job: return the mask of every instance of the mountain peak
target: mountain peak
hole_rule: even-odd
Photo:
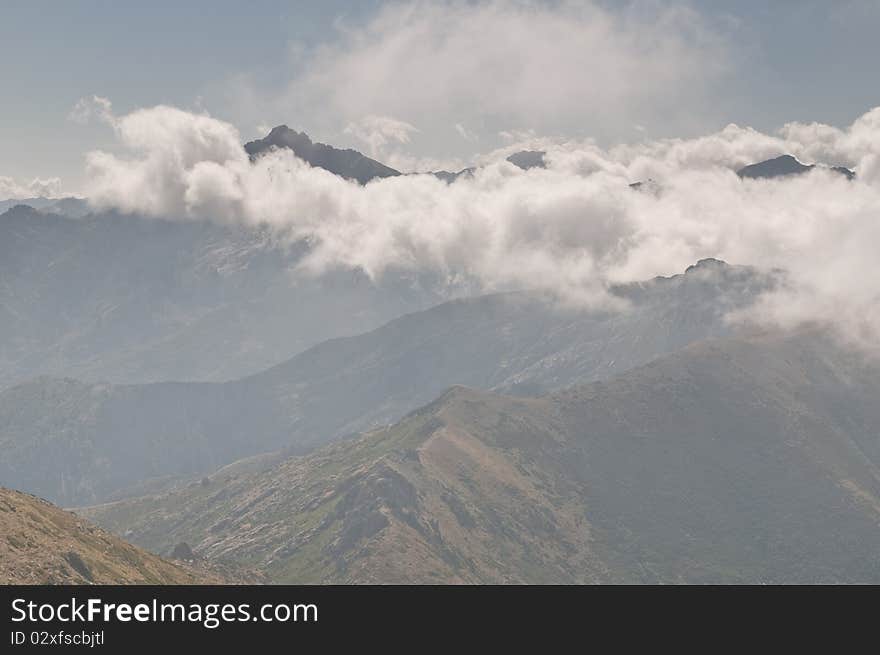
[[[528,170],[532,168],[546,168],[545,151],[530,151],[524,150],[512,154],[505,159],[509,162],[524,170]]]
[[[714,278],[718,276],[725,276],[735,268],[724,261],[713,257],[709,257],[698,260],[695,264],[686,267],[684,274],[685,278],[689,278],[696,277],[701,279],[706,278]]]
[[[779,177],[803,173],[811,169],[813,167],[801,163],[793,156],[789,154],[784,154],[777,157],[743,167],[736,172],[742,178],[762,179]]]
[[[245,151],[254,159],[274,149],[285,148],[292,150],[296,156],[315,167],[321,168],[347,179],[354,180],[363,185],[374,179],[401,175],[400,172],[372,159],[353,149],[338,149],[332,146],[314,141],[304,132],[298,132],[285,125],[279,125],[272,129],[265,138],[245,143]]]
[[[698,260],[695,264],[688,267],[685,272],[689,272],[701,269],[717,269],[729,267],[729,264],[723,260],[711,257]]]
[[[781,177],[801,174],[809,171],[817,166],[813,164],[804,164],[790,154],[784,154],[777,157],[743,167],[737,171],[737,175],[742,178],[763,179]],[[847,168],[839,166],[835,167],[819,166],[844,175],[849,181],[855,178],[855,172]]]

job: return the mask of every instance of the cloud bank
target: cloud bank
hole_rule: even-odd
[[[289,150],[272,152],[252,164],[241,147],[241,136],[232,125],[208,116],[161,105],[112,119],[125,157],[95,151],[88,156],[88,196],[97,207],[181,219],[206,219],[251,225],[269,225],[290,241],[308,240],[312,248],[300,267],[304,273],[318,274],[334,267],[357,267],[378,280],[388,270],[433,271],[449,279],[475,281],[482,289],[531,288],[549,290],[570,301],[585,304],[609,303],[608,285],[677,272],[702,257],[789,271],[790,288],[760,304],[761,319],[790,326],[808,321],[830,321],[843,328],[850,338],[867,341],[880,337],[880,276],[876,275],[876,244],[880,242],[880,108],[870,111],[845,130],[822,125],[788,124],[775,136],[732,125],[707,137],[653,141],[604,149],[591,142],[558,142],[532,138],[547,149],[547,168],[523,171],[500,158],[449,185],[427,174],[377,180],[363,187],[300,161]],[[811,162],[814,156],[856,169],[856,181],[820,168],[801,176],[771,180],[740,180],[734,169],[787,151]],[[629,183],[652,179],[646,190],[633,190]]]
[[[22,181],[6,176],[0,176],[0,199],[28,199],[38,197],[56,198],[63,195],[61,179],[56,177],[44,179],[40,178],[35,178],[29,181]]]

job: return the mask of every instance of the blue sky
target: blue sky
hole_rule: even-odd
[[[700,35],[683,34],[687,49],[674,61],[682,66],[682,76],[695,75],[693,86],[700,92],[682,98],[681,107],[673,107],[660,89],[642,96],[616,89],[640,108],[618,122],[619,106],[599,108],[577,123],[565,112],[518,113],[515,119],[494,108],[469,111],[452,102],[430,117],[411,90],[413,79],[402,78],[406,94],[382,74],[384,97],[360,104],[336,93],[326,110],[316,88],[337,78],[344,84],[352,70],[334,63],[359,47],[366,47],[365,66],[387,61],[374,52],[395,39],[395,21],[385,21],[368,33],[372,46],[346,35],[341,26],[357,30],[375,18],[383,3],[367,1],[277,2],[49,2],[33,1],[0,3],[0,82],[3,90],[0,110],[0,175],[23,179],[60,175],[72,189],[82,180],[83,153],[93,148],[113,148],[113,130],[97,121],[82,126],[67,119],[77,99],[95,94],[110,99],[117,113],[162,103],[208,112],[236,125],[245,139],[256,137],[259,127],[285,122],[324,139],[365,148],[346,125],[359,119],[359,113],[387,116],[414,127],[404,144],[415,157],[438,157],[466,161],[476,150],[497,146],[497,132],[511,128],[613,141],[640,138],[627,130],[630,123],[654,137],[717,129],[732,121],[769,131],[790,120],[819,121],[843,126],[880,102],[877,66],[880,56],[880,4],[877,0],[740,2],[705,1],[636,3],[635,12],[650,13],[677,6],[688,6],[696,18],[673,21],[672,30],[691,20],[699,21]],[[473,138],[456,141],[440,128],[457,124]],[[299,82],[314,68],[323,71],[321,81]],[[620,13],[621,3],[604,2],[610,14]],[[444,69],[440,60],[426,78]],[[315,48],[331,48],[316,60]],[[393,51],[398,60],[408,58],[399,48]],[[471,87],[450,90],[466,96]],[[702,67],[701,57],[719,65]],[[523,45],[552,48],[553,43]],[[497,38],[490,28],[485,39]],[[690,88],[683,76],[677,83]]]

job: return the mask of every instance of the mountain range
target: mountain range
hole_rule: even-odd
[[[701,339],[731,333],[727,313],[747,305],[774,280],[747,268],[707,259],[680,275],[617,288],[615,293],[630,306],[625,311],[567,309],[552,299],[529,293],[511,293],[454,301],[397,319],[376,330],[357,336],[327,341],[261,373],[227,383],[165,383],[121,385],[42,377],[0,391],[0,480],[66,505],[96,502],[153,479],[207,472],[240,458],[281,449],[299,453],[372,427],[390,423],[456,384],[520,394],[542,393],[620,373]]]
[[[244,145],[245,150],[253,159],[279,148],[289,149],[300,159],[315,167],[324,169],[346,179],[353,180],[365,185],[372,180],[403,175],[404,173],[387,166],[353,149],[338,149],[329,145],[312,141],[307,134],[293,130],[282,124],[272,129],[266,137],[249,142]],[[521,151],[506,157],[508,161],[525,170],[535,167],[544,167],[544,151]],[[452,182],[462,176],[468,176],[474,172],[475,167],[469,167],[456,172],[438,171],[430,173],[447,182]]]
[[[539,398],[516,398],[456,386],[391,427],[251,471],[228,471],[172,490],[81,510],[86,516],[152,550],[160,551],[183,539],[208,556],[230,558],[265,571],[275,583],[835,583],[880,581],[880,370],[822,335],[807,332],[793,335],[766,334],[703,341],[607,380],[573,387]]]
[[[36,198],[0,200],[0,214],[18,206],[25,206],[47,214],[55,214],[72,218],[80,218],[91,213],[91,209],[85,199],[74,197],[53,198],[35,197]]]
[[[391,273],[376,281],[357,271],[336,270],[314,278],[293,273],[311,245],[280,241],[269,229],[92,211],[82,199],[13,201],[0,215],[0,482],[76,510],[103,530],[34,496],[0,489],[0,576],[11,582],[176,582],[263,581],[289,583],[880,583],[880,364],[818,329],[760,331],[730,318],[765,292],[786,283],[785,274],[705,258],[677,275],[611,287],[612,304],[577,309],[550,294],[524,290],[482,295],[429,274]],[[361,184],[403,174],[354,150],[337,149],[281,125],[243,148],[255,159],[275,148],[289,148],[304,161]],[[741,178],[775,178],[813,169],[785,155],[741,169]],[[524,170],[544,165],[545,152],[523,151],[507,159]],[[432,173],[450,183],[474,170]],[[660,191],[649,179],[633,189]],[[166,562],[172,552],[191,562]]]

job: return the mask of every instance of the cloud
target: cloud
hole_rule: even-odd
[[[879,150],[877,140],[880,129],[880,106],[861,116],[846,130],[818,123],[788,123],[780,131],[783,138],[792,145],[793,153],[807,161],[821,161],[832,164],[850,167],[860,164],[862,176],[878,179],[877,156]]]
[[[112,125],[115,119],[113,113],[111,100],[97,95],[91,95],[93,96],[80,98],[68,114],[68,120],[80,124],[86,124],[94,118]]]
[[[204,114],[196,114],[168,106],[160,106],[136,111],[119,118],[113,116],[113,124],[118,138],[129,154],[128,158],[100,151],[87,154],[87,197],[98,207],[111,207],[127,212],[142,212],[147,214],[183,216],[216,208],[219,202],[229,199],[222,195],[234,189],[234,171],[241,168],[247,161],[238,131],[230,125]],[[228,188],[222,186],[220,180],[227,182]]]
[[[378,158],[386,154],[386,146],[391,143],[406,144],[410,142],[411,135],[418,131],[413,125],[387,116],[368,115],[357,121],[348,123],[344,133],[352,135],[368,147],[368,151],[371,157]]]
[[[459,123],[455,123],[454,128],[459,135],[466,141],[477,141],[478,139],[477,135],[469,131],[463,124]]]
[[[39,178],[35,178],[28,182],[20,182],[11,177],[4,176],[0,176],[0,199],[26,199],[38,197],[44,197],[53,198],[63,196],[61,179],[57,177],[43,179]]]
[[[602,138],[631,133],[632,123],[692,125],[699,116],[709,83],[730,67],[725,40],[694,11],[653,2],[608,7],[607,3],[579,2],[439,2],[387,3],[367,23],[351,26],[341,22],[334,40],[310,51],[300,52],[293,77],[285,91],[266,93],[266,101],[295,117],[310,117],[310,130],[333,135],[340,125],[355,124],[367,117],[391,116],[423,132],[415,146],[419,152],[461,156],[464,144],[450,143],[444,133],[454,124],[466,125],[471,133],[492,138],[500,131],[532,129],[544,134],[589,132]]]
[[[876,175],[880,132],[874,109],[845,129],[791,123],[774,136],[733,124],[714,134],[691,139],[668,139],[604,148],[591,141],[558,141],[528,137],[546,148],[547,168],[522,171],[497,154],[474,174],[449,185],[429,175],[400,176],[357,185],[296,159],[290,151],[277,151],[250,163],[235,127],[209,116],[161,106],[118,117],[116,127],[125,158],[99,152],[89,154],[89,197],[97,206],[185,219],[208,219],[269,226],[291,241],[307,240],[311,245],[300,272],[315,275],[336,267],[358,267],[378,281],[389,270],[431,271],[454,283],[466,280],[484,290],[531,288],[550,290],[570,302],[597,305],[612,303],[609,285],[678,272],[703,256],[788,271],[789,285],[775,296],[764,298],[752,317],[779,325],[794,325],[811,320],[831,322],[853,341],[880,341],[880,276],[874,275],[880,231],[880,180]],[[802,176],[773,180],[742,180],[733,172],[738,166],[787,152],[806,158],[822,154],[853,166],[859,175],[854,181],[820,168]],[[654,192],[634,191],[629,184],[654,179]]]

